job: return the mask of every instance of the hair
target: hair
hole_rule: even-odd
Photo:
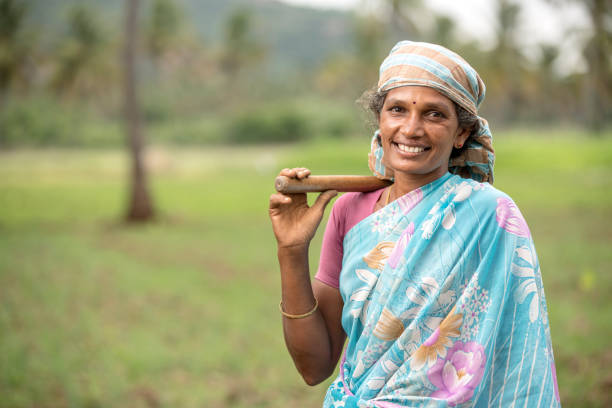
[[[365,91],[357,101],[364,108],[374,114],[376,122],[380,116],[385,99],[389,91],[388,90],[380,92],[375,87]],[[471,113],[453,101],[457,115],[459,127],[465,129],[471,129],[472,133],[477,133],[481,127],[477,116]],[[456,149],[453,149],[453,154],[450,156],[453,157]]]

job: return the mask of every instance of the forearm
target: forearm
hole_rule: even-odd
[[[294,319],[283,317],[283,323],[284,335],[287,347],[293,359],[297,369],[309,385],[314,385],[326,379],[332,372],[335,365],[330,337],[326,324],[319,307],[314,313],[304,318]],[[315,304],[315,299],[310,279],[308,259],[308,246],[286,248],[279,248],[278,255],[281,273],[282,301],[283,310],[290,314],[302,314],[312,310]]]

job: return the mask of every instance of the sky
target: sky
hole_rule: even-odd
[[[564,44],[557,63],[557,68],[560,73],[585,70],[585,64],[579,51],[581,48],[580,43],[585,39],[589,29],[589,17],[583,8],[575,4],[568,4],[553,6],[543,0],[517,0],[522,9],[519,25],[519,41],[526,54],[533,57],[537,56],[539,44],[543,43]],[[486,49],[494,44],[495,26],[495,2],[491,0],[426,0],[427,7],[441,14],[445,14],[456,20],[458,30],[462,34],[478,40]],[[372,9],[378,0],[279,0],[283,2],[307,7],[350,10],[357,7],[368,10]],[[567,28],[575,28],[575,34],[567,36]]]

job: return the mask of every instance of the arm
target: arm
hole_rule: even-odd
[[[289,319],[283,316],[283,329],[287,347],[299,372],[309,385],[316,385],[331,375],[339,358],[344,340],[344,333],[340,324],[342,305],[342,300],[338,290],[316,280],[311,283],[309,271],[308,256],[309,245],[320,222],[326,205],[336,195],[336,191],[328,191],[320,195],[311,208],[307,205],[306,194],[273,194],[270,199],[270,216],[278,245],[278,256],[281,274],[282,301],[283,311],[292,314],[300,314],[308,312],[314,307],[316,298],[319,304],[318,309],[310,316],[300,319]],[[308,177],[308,169],[284,169],[281,174],[289,177],[300,178]]]

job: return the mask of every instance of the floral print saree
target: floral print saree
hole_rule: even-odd
[[[323,407],[445,407],[449,406],[506,407],[555,407],[560,405],[544,295],[538,262],[529,230],[519,210],[510,198],[490,185],[448,174],[404,196],[371,215],[352,228],[345,236],[343,266],[340,278],[340,290],[344,301],[342,324],[348,338],[338,377],[330,386]]]

